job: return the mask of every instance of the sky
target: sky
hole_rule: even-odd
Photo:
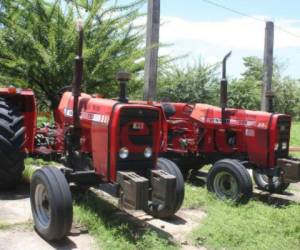
[[[263,58],[265,24],[266,20],[274,21],[275,27],[274,56],[284,67],[283,74],[300,79],[300,0],[294,0],[186,0],[161,0],[161,21],[160,42],[173,45],[169,47],[160,49],[160,54],[170,54],[176,56],[187,54],[188,56],[177,63],[185,65],[186,63],[193,64],[200,60],[205,63],[214,63],[221,60],[224,55],[229,51],[233,52],[228,64],[228,73],[232,76],[237,77],[244,71],[242,58],[248,56],[256,56]],[[207,1],[216,3],[237,11],[249,15],[243,16],[226,10],[207,2]],[[131,0],[121,0],[121,2],[131,2]]]

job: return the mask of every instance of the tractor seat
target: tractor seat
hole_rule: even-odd
[[[171,117],[172,116],[176,113],[176,108],[174,107],[175,106],[169,103],[162,103],[161,106],[162,104],[162,108],[167,118]]]

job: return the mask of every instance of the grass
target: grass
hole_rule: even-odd
[[[285,206],[277,206],[270,204],[266,204],[256,200],[251,200],[248,204],[240,206],[235,205],[229,202],[218,201],[214,196],[208,193],[204,188],[192,186],[187,184],[186,187],[187,193],[184,206],[188,208],[192,208],[201,207],[207,212],[207,216],[202,225],[197,228],[191,233],[190,237],[196,246],[205,246],[209,249],[277,249],[300,249],[300,206],[297,204],[292,204]]]
[[[300,147],[300,122],[294,122],[292,123],[291,134],[291,140],[290,142],[291,146],[296,146]]]
[[[272,203],[264,203],[254,198],[247,205],[238,206],[229,202],[219,201],[204,188],[186,184],[186,194],[184,206],[188,208],[201,208],[206,211],[207,216],[201,225],[192,232],[189,236],[196,246],[204,246],[210,249],[274,249],[300,249],[300,205],[293,203],[283,206]],[[300,146],[300,122],[294,122],[292,126],[291,137],[291,146]],[[299,152],[292,155],[300,156]]]
[[[11,227],[10,226],[10,225],[4,222],[0,221],[0,230],[5,230]]]
[[[98,246],[101,246],[101,249],[122,249],[126,250],[131,249],[151,249],[155,250],[174,249],[178,249],[179,246],[173,245],[153,231],[149,229],[141,228],[138,224],[132,223],[126,223],[123,219],[120,222],[120,218],[115,216],[116,209],[107,203],[98,198],[97,198],[90,194],[86,194],[76,198],[74,208],[75,220],[79,223],[85,225],[96,240]]]
[[[290,145],[296,147],[300,147],[300,134],[299,136],[300,130],[300,122],[294,122],[292,123],[291,134]],[[292,152],[291,155],[295,157],[300,157],[300,152]]]
[[[31,179],[31,177],[36,170],[44,166],[51,165],[55,165],[55,163],[47,161],[41,160],[43,159],[26,158],[25,161],[25,168],[23,172],[23,179],[27,182],[29,183]]]

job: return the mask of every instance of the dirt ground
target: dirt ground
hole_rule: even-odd
[[[61,250],[78,249],[95,249],[95,243],[93,238],[86,233],[82,235],[76,227],[76,225],[72,230],[71,234],[66,240],[55,243],[49,243],[42,239],[35,231],[33,227],[33,222],[32,220],[28,186],[21,186],[12,192],[0,192],[0,224],[5,225],[0,231],[0,250],[22,249],[27,250],[46,250],[57,249]]]

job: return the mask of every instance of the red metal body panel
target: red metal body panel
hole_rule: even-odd
[[[81,131],[81,151],[87,153],[91,153],[96,174],[100,176],[104,181],[116,181],[117,161],[117,156],[121,147],[126,146],[130,152],[138,153],[144,155],[145,146],[137,146],[130,142],[129,136],[141,135],[144,133],[148,133],[147,129],[143,129],[136,132],[131,132],[128,128],[131,124],[140,122],[139,118],[133,117],[125,127],[120,128],[120,118],[122,110],[136,109],[145,110],[154,110],[161,116],[158,108],[152,106],[141,104],[132,104],[122,103],[112,100],[95,97],[85,94],[81,94],[79,101],[79,107]],[[66,129],[72,124],[73,106],[73,97],[71,92],[66,92],[62,97],[56,116],[57,122],[62,132],[58,136],[57,141],[63,141]],[[153,132],[152,134],[154,143],[152,147],[154,154],[155,161],[160,150],[160,144],[161,140],[160,136],[162,128],[161,129],[162,120],[160,116],[159,121],[153,125]]]
[[[280,135],[278,121],[284,119],[287,125],[282,127],[289,135],[291,120],[290,116],[279,114],[273,114],[265,112],[239,109],[226,109],[224,116],[225,120],[222,120],[222,112],[221,108],[205,104],[188,105],[184,103],[171,103],[176,111],[167,121],[169,130],[173,135],[169,142],[168,151],[185,155],[191,154],[200,155],[219,153],[223,155],[243,154],[247,155],[249,162],[261,168],[271,168],[276,166],[276,146],[278,149],[278,143]],[[283,143],[289,145],[289,136]]]

